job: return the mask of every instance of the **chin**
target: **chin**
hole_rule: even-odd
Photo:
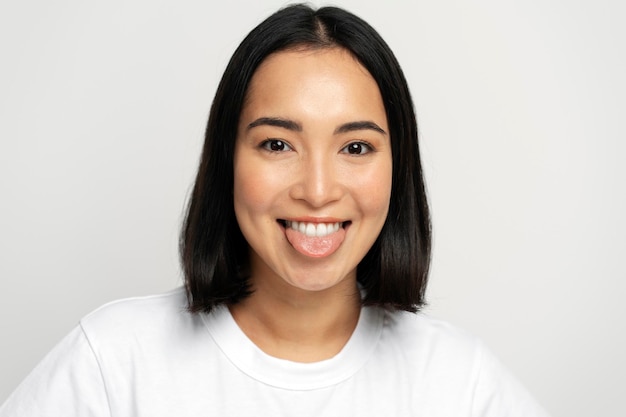
[[[319,275],[329,275],[322,273],[314,277],[312,276],[306,276],[294,277],[284,280],[289,284],[294,287],[303,291],[316,292],[320,292],[339,287],[348,285],[353,280],[348,276],[344,276],[343,278],[319,279]]]

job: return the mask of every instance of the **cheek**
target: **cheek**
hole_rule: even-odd
[[[260,193],[261,186],[260,181],[253,176],[243,175],[237,175],[236,173],[234,184],[234,206],[236,216],[240,224],[251,216],[254,212],[262,210],[263,204],[262,193]]]
[[[360,176],[360,180],[356,183],[354,190],[358,194],[361,208],[365,214],[383,218],[386,218],[391,195],[392,179],[390,163],[383,166],[370,172],[366,175]]]
[[[234,185],[234,200],[235,212],[238,218],[242,216],[264,211],[270,208],[276,193],[280,186],[275,174],[255,164],[240,164],[235,166]]]
[[[236,174],[234,184],[234,194],[235,210],[238,211],[246,210],[263,205],[262,195],[259,191],[261,187],[261,184],[255,176],[241,175]]]

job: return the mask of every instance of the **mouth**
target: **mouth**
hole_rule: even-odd
[[[277,221],[282,228],[289,243],[296,251],[308,257],[315,258],[323,258],[331,255],[340,247],[344,240],[346,235],[346,231],[349,227],[352,221],[334,222],[312,222],[278,219]]]
[[[285,229],[291,229],[301,233],[309,237],[324,237],[343,229],[347,229],[351,222],[352,221],[334,222],[311,222],[287,220],[283,219],[278,219],[277,222]]]

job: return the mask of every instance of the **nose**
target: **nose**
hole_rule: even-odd
[[[319,155],[320,156],[311,156],[302,160],[299,167],[297,176],[290,191],[290,195],[293,199],[305,201],[309,205],[315,208],[319,208],[342,198],[344,191],[344,187],[341,175],[341,170],[333,159]]]

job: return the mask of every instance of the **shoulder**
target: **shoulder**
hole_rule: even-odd
[[[385,361],[385,366],[397,369],[397,374],[405,375],[406,383],[415,386],[415,390],[419,392],[424,389],[433,394],[434,398],[454,398],[454,401],[471,402],[471,387],[475,386],[479,378],[482,360],[485,350],[484,345],[474,336],[444,321],[436,319],[422,313],[385,312],[383,329],[377,355]],[[427,382],[428,387],[421,386]]]
[[[80,326],[92,346],[129,344],[133,341],[141,340],[147,342],[153,339],[170,339],[174,336],[197,331],[200,319],[187,311],[186,298],[182,287],[163,294],[117,300],[104,305],[86,316],[80,322]]]
[[[474,355],[483,347],[479,339],[468,332],[456,327],[448,322],[431,317],[423,313],[391,312],[385,311],[384,316],[384,336],[393,341],[409,346],[413,349],[435,350],[441,353],[453,352],[457,354]]]
[[[184,288],[180,287],[162,294],[121,299],[107,303],[90,313],[81,320],[81,322],[95,325],[99,324],[102,320],[109,321],[112,319],[122,317],[126,318],[130,315],[137,317],[144,315],[163,314],[168,314],[174,311],[184,311],[186,307]]]
[[[81,326],[88,329],[120,325],[125,326],[141,325],[161,319],[170,320],[183,314],[186,314],[185,294],[182,288],[178,288],[163,294],[130,298],[118,300],[105,304],[84,317],[81,321]]]
[[[387,363],[398,368],[396,375],[407,373],[407,384],[415,387],[415,392],[428,392],[433,406],[441,408],[443,404],[456,404],[472,410],[473,415],[488,416],[546,416],[545,412],[536,403],[521,384],[508,371],[479,338],[444,321],[433,318],[423,313],[385,312],[383,331],[379,350],[386,353],[387,358],[395,356],[395,362],[387,359]]]

